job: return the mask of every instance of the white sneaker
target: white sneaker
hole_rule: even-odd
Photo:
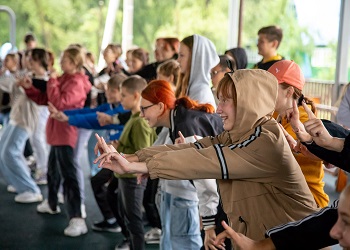
[[[66,236],[75,237],[82,235],[82,234],[86,234],[88,231],[85,221],[83,218],[72,218],[69,223],[69,225],[64,231],[64,233]]]
[[[144,238],[146,242],[146,244],[159,244],[161,235],[161,229],[155,227],[155,228],[150,229],[149,231],[145,233]]]
[[[84,220],[86,217],[87,217],[85,204],[81,204],[81,215]]]
[[[43,200],[43,198],[41,194],[39,193],[35,193],[27,191],[22,193],[21,193],[15,196],[15,201],[19,203],[30,203],[39,202]]]
[[[7,191],[11,193],[17,193],[17,191],[15,187],[11,185],[8,185],[7,187]]]
[[[47,174],[42,172],[41,170],[36,170],[36,172],[34,176],[35,181],[37,185],[46,185],[47,183]]]
[[[48,201],[46,198],[42,203],[37,206],[37,212],[42,213],[57,214],[61,212],[61,211],[59,206],[57,206],[55,211],[51,209],[48,203]]]
[[[63,194],[59,192],[57,195],[58,199],[58,201],[60,204],[64,204],[64,198]]]

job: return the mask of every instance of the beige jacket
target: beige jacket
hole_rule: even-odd
[[[178,179],[197,179],[214,178],[218,179],[220,193],[224,209],[229,218],[231,227],[255,240],[263,239],[265,231],[280,224],[300,219],[317,210],[317,206],[309,189],[300,168],[293,155],[284,136],[277,123],[271,116],[274,110],[277,93],[277,81],[273,75],[263,70],[251,69],[249,70],[237,70],[232,76],[236,88],[238,101],[237,103],[236,122],[232,131],[226,131],[214,138],[206,137],[195,143],[187,144],[158,146],[141,150],[136,153],[141,161],[146,161],[151,178]]]

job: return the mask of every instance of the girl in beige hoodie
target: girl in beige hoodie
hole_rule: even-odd
[[[293,156],[283,133],[276,122],[272,117],[277,96],[277,79],[267,71],[256,70],[238,70],[233,73],[229,73],[219,82],[218,93],[219,104],[217,110],[223,121],[224,132],[217,136],[204,138],[194,143],[184,144],[155,146],[138,151],[135,155],[122,156],[106,144],[100,138],[98,146],[105,153],[95,160],[100,161],[100,166],[111,169],[119,173],[138,173],[149,174],[151,178],[178,179],[198,179],[213,178],[218,179],[219,188],[223,207],[229,218],[229,223],[232,228],[255,240],[263,239],[266,230],[274,226],[291,221],[297,220],[317,210],[317,206],[308,187],[298,164]]]

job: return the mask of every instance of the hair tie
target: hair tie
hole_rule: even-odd
[[[226,60],[227,65],[230,70],[231,71],[227,73],[232,73],[230,74],[234,73],[233,65],[232,64],[231,60],[227,59]]]
[[[304,101],[304,95],[302,94],[298,99],[298,106],[301,106],[303,101]]]

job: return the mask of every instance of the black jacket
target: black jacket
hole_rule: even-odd
[[[174,144],[175,139],[179,137],[178,132],[179,131],[186,137],[196,135],[204,137],[207,136],[214,136],[220,134],[223,130],[223,126],[221,118],[218,114],[212,114],[196,110],[186,109],[183,105],[178,105],[175,109],[171,111],[170,120],[171,118],[171,126],[169,129],[169,135]]]

